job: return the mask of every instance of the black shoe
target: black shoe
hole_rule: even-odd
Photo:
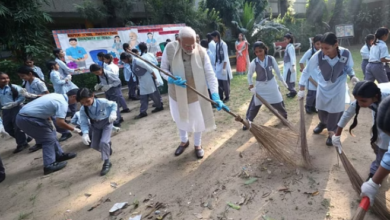
[[[28,136],[26,141],[28,142],[26,143],[30,143],[33,139],[32,137]]]
[[[305,109],[307,114],[312,114],[313,112],[312,111],[312,107],[306,106]]]
[[[147,113],[140,113],[139,115],[134,118],[135,119],[140,119],[146,117],[147,117]]]
[[[29,146],[30,145],[27,144],[18,146],[17,147],[13,152],[15,154],[20,152],[29,147]]]
[[[326,127],[326,125],[321,123],[322,122],[320,122],[313,131],[314,134],[320,134]]]
[[[103,176],[105,176],[110,170],[110,169],[112,166],[111,162],[105,162],[103,165],[100,175]]]
[[[64,133],[59,140],[59,142],[62,142],[67,140],[72,137],[72,135],[69,131],[69,133]]]
[[[154,113],[164,110],[164,108],[162,107],[158,108],[154,108],[156,109],[152,110],[152,113]]]
[[[231,100],[228,98],[226,98],[222,101],[225,103],[229,102]]]
[[[187,143],[183,146],[179,145],[175,152],[175,156],[178,156],[182,154],[189,145],[189,141],[187,141]]]
[[[366,181],[366,182],[370,180],[374,175],[375,174],[370,173]],[[0,182],[1,182],[1,181],[0,180]]]
[[[318,113],[317,109],[315,107],[311,107],[311,111],[314,113]]]
[[[30,147],[28,151],[29,151],[29,153],[35,152],[41,149],[42,149],[42,145],[41,144],[37,144],[32,147]]]
[[[294,98],[297,94],[298,93],[289,93],[285,95],[289,98]]]
[[[249,129],[245,126],[243,126],[242,129],[244,131],[248,130]]]
[[[123,109],[123,110],[119,112],[121,113],[130,113],[132,111],[128,108],[127,109]]]
[[[6,177],[6,176],[5,172],[0,172],[0,183],[4,181]]]
[[[200,149],[195,149],[195,154],[198,159],[202,159],[204,156],[204,151],[201,147]]]
[[[129,97],[129,100],[133,100],[136,101],[141,99],[137,97],[136,97]]]
[[[60,170],[64,168],[67,164],[67,162],[65,161],[61,162],[55,162],[45,167],[44,168],[44,175],[48,175],[49,174]]]
[[[76,157],[78,155],[75,153],[64,153],[60,156],[56,156],[56,162],[60,162],[72,159]]]
[[[326,145],[329,146],[333,146],[332,139],[332,138],[328,136],[328,138],[326,140]]]
[[[121,127],[121,123],[117,122],[115,122],[114,121],[113,126],[117,127]]]
[[[110,156],[111,156],[113,152],[112,147],[112,142],[109,142],[110,148]]]
[[[119,123],[125,122],[124,121],[123,117],[122,116],[119,121]]]

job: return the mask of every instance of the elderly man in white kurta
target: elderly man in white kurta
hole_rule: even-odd
[[[191,90],[186,87],[186,84],[193,87],[208,98],[207,84],[211,92],[213,101],[217,103],[216,107],[219,111],[223,108],[229,112],[229,108],[220,100],[218,93],[218,82],[206,51],[200,45],[196,43],[195,39],[196,33],[191,27],[184,27],[179,33],[179,37],[177,41],[167,44],[162,57],[161,66],[162,69],[172,74],[176,79],[163,75],[168,82],[169,101],[172,116],[179,130],[181,142],[180,146],[176,149],[175,154],[177,156],[183,153],[185,149],[189,146],[188,132],[194,132],[194,144],[196,157],[200,159],[204,157],[204,151],[201,146],[201,138],[202,132],[214,129],[216,128],[212,107],[209,102],[204,99]]]

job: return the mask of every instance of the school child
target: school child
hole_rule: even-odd
[[[209,43],[207,39],[204,39],[200,41],[200,45],[204,48],[206,49],[207,53],[208,56],[213,67],[215,66],[215,57],[213,53],[209,48]],[[211,92],[209,88],[207,81],[206,84],[207,82],[208,91],[210,99],[212,99]],[[211,104],[214,109],[216,107],[212,104]]]
[[[100,78],[100,84],[96,84],[94,88],[96,90],[94,91],[102,90],[105,94],[106,98],[111,101],[116,102],[119,107],[120,100],[120,96],[122,96],[121,87],[121,80],[120,80],[118,75],[114,74],[111,70],[107,70],[96,64],[92,64],[90,67],[90,72],[94,74]],[[114,123],[114,126],[119,127],[120,127],[123,120],[119,108],[117,108],[117,117]]]
[[[81,130],[68,125],[65,121],[66,114],[68,109],[68,105],[76,103],[76,96],[78,89],[73,89],[64,94],[51,93],[43,96],[30,102],[22,108],[16,118],[16,125],[28,135],[35,139],[37,143],[42,144],[42,148],[44,171],[44,176],[62,169],[66,166],[67,162],[65,161],[78,156],[74,153],[64,153],[56,137],[56,130],[53,121],[53,117],[57,126],[77,134],[81,132]]]
[[[140,93],[140,103],[141,101],[140,114],[134,118],[139,119],[147,116],[148,102],[149,97],[152,99],[156,108],[151,113],[155,113],[163,110],[164,109],[161,102],[161,97],[155,85],[156,76],[154,74],[153,69],[147,64],[141,60],[132,56],[131,54],[126,53],[122,53],[120,59],[121,57],[122,62],[129,64],[131,68],[132,73],[136,75],[138,79],[139,83]]]
[[[77,129],[78,128],[81,129],[81,124],[80,111],[77,111],[74,116],[73,116],[71,120],[71,124],[75,125]],[[112,129],[113,132],[119,132],[121,128],[113,126]],[[89,135],[91,139],[91,134],[93,133],[89,132]],[[90,125],[90,121],[88,120],[89,125]],[[82,132],[79,134],[82,135]]]
[[[119,77],[119,67],[111,61],[114,59],[112,58],[111,54],[105,54],[104,57],[104,64],[103,68],[112,72]],[[128,108],[128,107],[126,102],[123,96],[121,91],[121,87],[120,86],[120,90],[121,94],[119,98],[118,109],[122,107],[123,111],[122,109],[121,113],[128,113],[132,111]],[[119,85],[121,86],[121,84]]]
[[[389,36],[389,31],[386,27],[382,27],[377,29],[375,35],[374,41],[372,46],[370,49],[369,62],[366,67],[365,80],[372,81],[376,80],[380,83],[389,82],[386,71],[384,67],[384,63],[390,62],[390,57],[388,52],[388,48],[385,42]]]
[[[31,56],[27,56],[24,60],[24,65],[33,69],[34,72],[38,75],[40,79],[44,80],[45,78],[45,77],[40,67],[34,65],[34,60]]]
[[[316,134],[320,134],[326,127],[328,131],[328,137],[326,140],[326,145],[332,146],[332,137],[337,128],[337,124],[343,114],[345,107],[346,82],[347,78],[346,75],[349,75],[352,83],[355,84],[360,80],[355,75],[353,68],[353,61],[351,53],[345,48],[339,47],[336,35],[333,33],[329,32],[325,34],[321,40],[321,50],[317,52],[313,55],[305,69],[304,69],[299,82],[300,88],[298,95],[299,99],[303,99],[305,95],[305,87],[311,74],[318,68],[320,70],[317,74],[317,79],[318,85],[317,89],[316,106],[320,122],[313,131]]]
[[[318,34],[320,35],[317,35],[313,38],[311,48],[304,54],[299,62],[300,68],[301,73],[305,67],[305,63],[308,63],[310,59],[315,53],[321,49],[321,40],[323,36],[324,35]],[[305,109],[307,114],[310,114],[318,112],[317,111],[315,107],[316,99],[317,87],[309,81],[308,82],[307,89],[306,102]],[[319,69],[315,69],[315,72],[310,73],[310,75],[311,79],[317,82],[317,78]]]
[[[64,89],[62,94],[66,94],[66,92],[78,87],[71,82],[72,76],[71,74],[73,74],[79,69],[71,69],[66,65],[65,58],[65,54],[62,49],[58,48],[54,48],[56,49],[53,49],[53,53],[56,59],[55,60],[59,67],[57,71],[58,71],[60,75],[60,79],[66,79],[67,77],[68,81],[65,86],[67,87],[63,86]],[[68,111],[67,116],[72,117],[76,111],[77,109],[77,104],[72,104],[74,105],[70,105]],[[54,88],[54,89],[57,94],[56,88]],[[53,70],[50,67],[49,70]],[[51,78],[51,73],[50,75],[50,80]],[[54,84],[53,87],[55,87]]]
[[[287,114],[281,93],[280,93],[278,85],[272,72],[272,68],[276,73],[278,78],[287,89],[288,86],[283,79],[280,73],[277,62],[273,56],[268,55],[268,49],[266,45],[260,41],[254,42],[253,48],[256,58],[250,63],[247,76],[249,85],[249,89],[254,95],[252,99],[248,109],[246,115],[248,121],[252,122],[258,113],[262,105],[261,101],[257,99],[255,94],[257,93],[276,109],[281,115],[287,119]],[[253,74],[256,73],[256,86],[253,85]],[[243,130],[248,130],[244,125]]]
[[[284,56],[283,61],[284,61],[283,72],[283,77],[285,82],[287,83],[289,92],[289,93],[285,95],[289,98],[293,98],[295,97],[297,93],[295,89],[296,75],[296,59],[295,48],[293,44],[294,43],[294,39],[292,34],[289,33],[284,36],[284,42],[289,43],[286,47]]]
[[[379,167],[372,178],[371,178],[366,182],[362,184],[361,189],[361,197],[369,197],[371,205],[371,207],[374,203],[375,196],[378,192],[382,182],[387,177],[390,172],[390,151],[388,150],[384,155]],[[378,128],[383,131],[386,135],[390,136],[390,97],[386,97],[388,98],[383,99],[378,108],[377,116],[376,121]]]
[[[362,58],[362,62],[361,66],[364,77],[366,74],[366,67],[369,61],[370,51],[370,49],[373,44],[375,37],[375,35],[371,34],[370,34],[365,37],[365,43],[362,47],[360,51]]]
[[[230,99],[230,82],[233,78],[233,76],[230,64],[227,45],[221,38],[221,34],[217,31],[215,31],[211,33],[211,35],[216,43],[215,56],[215,72],[218,79],[219,90],[219,94],[220,98],[223,102],[228,102]]]
[[[102,98],[95,98],[94,93],[90,90],[86,88],[83,88],[78,91],[77,96],[77,100],[82,106],[80,110],[81,130],[83,134],[82,137],[83,142],[86,146],[90,144],[92,148],[100,152],[101,152],[101,156],[104,163],[100,174],[102,176],[106,175],[110,170],[112,164],[109,159],[112,153],[111,142],[111,135],[113,127],[113,123],[117,118],[117,105],[115,102]],[[89,133],[91,132],[91,139]]]
[[[17,126],[15,121],[16,117],[20,110],[25,99],[21,94],[22,88],[19,86],[14,84],[10,84],[10,80],[8,74],[0,72],[0,105],[2,112],[2,117],[0,117],[0,133],[4,133],[7,132],[11,137],[15,138],[17,146],[13,153],[15,154],[20,152],[29,147],[28,143],[33,139],[27,138],[26,134]]]
[[[387,151],[389,147],[390,137],[384,133],[381,129],[378,129],[376,121],[378,107],[383,99],[390,95],[390,83],[384,83],[376,85],[374,82],[368,81],[363,81],[357,83],[353,90],[353,94],[356,100],[352,102],[348,109],[343,114],[338,124],[337,130],[335,134],[332,138],[332,142],[334,146],[341,148],[340,136],[344,128],[350,119],[354,118],[353,124],[349,128],[350,134],[357,125],[358,123],[358,116],[360,108],[369,108],[372,110],[373,120],[371,143],[372,148],[376,154],[376,159],[372,162],[370,170],[369,178],[371,178],[375,173],[379,166],[383,156]]]
[[[130,64],[128,63],[124,63],[123,74],[124,72],[124,78],[127,83],[128,87],[128,99],[131,100],[140,100],[136,92],[137,88],[137,77],[132,73]]]

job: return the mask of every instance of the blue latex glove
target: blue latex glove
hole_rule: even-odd
[[[226,111],[230,111],[230,110],[220,99],[219,94],[215,93],[214,92],[211,96],[213,101],[217,103],[217,106],[216,107],[218,111],[219,111],[223,109],[228,110]]]
[[[186,88],[186,84],[185,86],[186,80],[184,80],[179,76],[173,76],[177,79],[175,81],[172,77],[168,77],[168,83],[177,85],[178,86],[182,86],[180,87]]]

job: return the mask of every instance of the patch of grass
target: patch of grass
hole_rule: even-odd
[[[32,195],[29,199],[31,203],[32,201],[33,206],[35,203],[36,199],[36,195]]]
[[[329,209],[330,205],[330,200],[326,199],[323,199],[322,203],[321,201],[321,204],[324,208]]]
[[[40,190],[42,186],[42,183],[38,183],[36,190]]]
[[[22,220],[29,219],[33,212],[25,213],[23,213],[23,212],[19,214],[18,219],[18,220]]]

